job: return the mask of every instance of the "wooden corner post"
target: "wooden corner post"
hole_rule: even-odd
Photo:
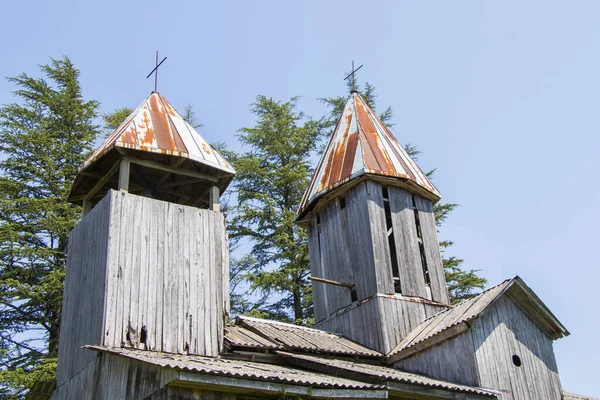
[[[209,197],[209,209],[213,211],[220,211],[220,190],[217,186],[213,186],[210,188]]]
[[[91,200],[83,200],[82,205],[82,209],[81,216],[82,218],[88,214],[92,207],[92,203]]]
[[[127,193],[129,189],[130,166],[130,161],[127,159],[121,159],[119,169],[118,190]]]

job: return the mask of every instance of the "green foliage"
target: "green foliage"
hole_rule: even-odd
[[[316,146],[321,130],[320,122],[312,120],[296,109],[296,97],[286,102],[279,102],[264,96],[258,96],[251,109],[257,119],[254,128],[241,128],[239,138],[243,145],[248,146],[248,151],[236,157],[234,163],[237,173],[233,186],[238,204],[232,208],[232,217],[229,226],[231,239],[235,243],[241,239],[248,239],[252,245],[250,255],[233,263],[233,275],[247,281],[249,285],[248,293],[258,297],[255,302],[241,301],[240,295],[234,295],[234,312],[255,315],[299,323],[307,323],[311,317],[312,311],[311,287],[308,280],[309,264],[306,232],[295,225],[294,220],[295,212],[311,176],[310,157]]]
[[[193,128],[197,130],[204,125],[199,121],[195,112],[192,105],[189,103],[185,106],[183,114],[181,114],[183,119],[190,124]]]
[[[336,125],[338,120],[342,114],[350,95],[351,84],[348,82],[348,95],[328,98],[324,98],[318,99],[329,108],[329,113],[323,117],[322,123],[328,137],[329,137]],[[367,104],[374,110],[376,109],[376,99],[377,97],[374,86],[366,82],[363,88],[357,83],[355,89],[361,95]],[[379,116],[380,120],[388,127],[392,127],[391,121],[393,114],[391,107],[387,107]]]
[[[85,159],[98,133],[98,127],[91,123],[96,116],[97,102],[83,100],[78,80],[79,72],[67,57],[40,67],[45,78],[33,78],[24,74],[7,79],[18,88],[13,92],[20,101],[0,107],[0,149],[2,153],[0,185],[0,387],[4,396],[19,396],[34,380],[42,377],[51,379],[58,349],[62,295],[68,235],[79,217],[80,209],[66,201],[78,167]]]
[[[102,115],[102,117],[104,124],[104,128],[107,134],[109,134],[117,128],[134,110],[128,107],[122,107],[117,109],[116,109],[110,113],[106,113]]]

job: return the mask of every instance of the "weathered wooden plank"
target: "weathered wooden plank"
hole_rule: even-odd
[[[70,234],[69,254],[67,261],[62,310],[63,321],[70,320],[74,323],[61,325],[61,336],[62,340],[59,349],[60,366],[57,372],[57,382],[62,383],[69,379],[88,365],[93,359],[93,355],[80,349],[83,344],[94,343],[100,344],[103,322],[103,312],[105,299],[106,249],[108,238],[108,227],[104,221],[109,204],[105,201],[99,203],[97,207],[90,212]],[[89,248],[92,243],[94,248]]]
[[[432,300],[445,304],[449,304],[449,297],[442,262],[437,232],[437,228],[433,211],[433,206],[431,202],[415,194],[415,204],[418,211],[420,226],[422,235],[423,245],[431,282]]]
[[[348,215],[353,216],[348,221],[348,225],[349,241],[352,245],[349,250],[353,261],[352,265],[354,278],[355,278],[358,300],[361,300],[377,293],[377,277],[375,272],[375,268],[373,244],[370,228],[370,221],[366,182],[362,182],[349,191],[346,197],[346,206]]]
[[[413,356],[402,360],[394,364],[394,367],[411,372],[422,374],[433,378],[457,383],[467,385],[476,386],[479,384],[471,334],[464,332],[458,336],[453,337],[444,341],[437,346],[432,347]]]
[[[321,226],[321,251],[323,255],[322,274],[321,278],[350,282],[351,280],[349,261],[347,254],[347,249],[342,247],[341,234],[341,217],[339,211],[339,199],[335,199],[319,213]],[[337,287],[329,285],[325,289],[329,308],[328,313],[332,312],[351,303],[350,289],[342,287]]]
[[[87,356],[93,357],[91,352],[79,350],[81,346],[87,344],[99,344],[118,347],[124,344],[146,349],[196,354],[217,355],[223,340],[221,332],[225,313],[228,309],[225,293],[227,285],[222,273],[227,270],[227,245],[222,214],[211,211],[194,209],[111,190],[106,198],[97,204],[74,230],[71,236],[64,297],[63,314],[63,329],[57,380],[63,382],[87,365]],[[142,344],[142,330],[147,333]],[[204,348],[200,349],[199,342],[204,342]]]
[[[174,174],[197,178],[207,181],[214,182],[218,182],[218,178],[212,175],[205,174],[194,171],[178,168],[173,167],[158,163],[153,161],[145,160],[138,159],[133,157],[128,156],[123,158],[123,159],[135,164],[143,166],[149,168],[160,170]]]
[[[373,181],[366,181],[366,186],[368,202],[369,218],[373,247],[374,263],[376,268],[375,270],[377,285],[377,293],[390,294],[394,294],[395,291],[393,281],[391,262],[391,256],[387,234],[387,230],[383,196],[381,184]]]
[[[511,391],[504,398],[511,399],[531,399],[535,400],[548,399],[554,400],[561,398],[561,389],[552,348],[552,342],[515,304],[510,298],[504,297],[499,300],[479,318],[472,323],[471,331],[479,373],[480,385],[494,387]],[[515,354],[521,359],[521,366],[514,365],[512,358]]]
[[[130,167],[131,163],[128,159],[124,158],[125,159],[121,159],[119,166],[118,191],[127,192],[129,191]]]
[[[402,294],[409,296],[416,296],[424,298],[428,298],[423,272],[414,213],[412,201],[412,195],[404,189],[390,186],[388,191],[394,236],[398,258],[398,262]]]
[[[317,217],[316,215],[312,215],[308,223],[308,241],[311,275],[319,277],[323,276],[321,265],[321,255]],[[314,318],[317,323],[328,315],[327,311],[328,307],[327,303],[327,299],[325,295],[325,287],[323,283],[312,281],[312,287],[314,303]]]

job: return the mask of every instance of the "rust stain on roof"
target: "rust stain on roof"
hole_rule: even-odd
[[[171,155],[188,158],[196,162],[210,166],[232,175],[236,174],[231,165],[224,160],[221,155],[210,146],[194,128],[189,125],[177,111],[170,105],[168,101],[157,92],[153,92],[107,139],[79,168],[80,172],[92,165],[113,148],[119,147],[155,153]]]
[[[378,175],[397,178],[414,183],[429,193],[432,200],[437,201],[440,195],[435,187],[405,151],[397,140],[358,93],[353,93],[348,101],[317,167],[301,202],[296,217],[297,221],[303,219],[315,205],[322,196],[350,181],[366,174]]]

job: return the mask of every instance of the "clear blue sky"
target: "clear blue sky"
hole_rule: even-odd
[[[284,100],[299,94],[303,111],[317,117],[326,111],[316,99],[341,94],[346,89],[341,79],[353,59],[364,66],[358,77],[377,86],[379,108],[390,105],[394,110],[394,133],[402,143],[415,143],[423,153],[418,161],[423,169],[438,168],[434,179],[446,202],[461,203],[441,230],[441,237],[457,242],[449,254],[464,258],[466,267],[479,269],[492,285],[518,273],[568,328],[573,335],[554,343],[564,390],[600,397],[597,377],[600,358],[598,306],[600,263],[597,256],[600,195],[598,186],[600,115],[600,2],[594,1],[428,1],[221,1],[217,2],[35,1],[0,1],[0,37],[4,37],[0,67],[0,76],[13,76],[22,72],[38,75],[37,65],[67,54],[80,70],[85,98],[99,100],[105,112],[121,106],[136,107],[151,91],[154,83],[144,78],[154,64],[155,49],[168,57],[159,74],[159,91],[179,110],[191,102],[204,126],[200,132],[211,142],[222,140],[237,149],[236,130],[254,122],[248,107],[258,93]],[[0,105],[11,101],[11,85],[0,80]]]

